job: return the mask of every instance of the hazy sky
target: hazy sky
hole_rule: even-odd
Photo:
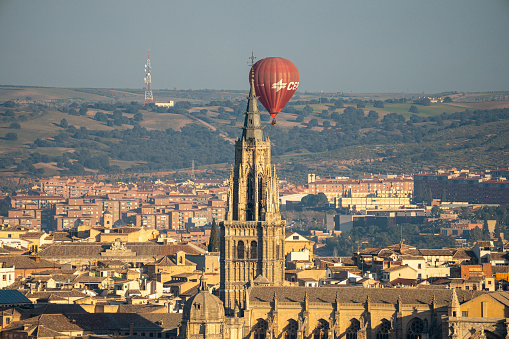
[[[280,56],[291,60],[300,71],[300,91],[351,92],[417,92],[509,90],[509,0],[503,0],[383,0],[347,0],[301,1],[297,0],[165,1],[92,0],[82,1],[46,1],[0,0],[0,84],[63,87],[142,88],[147,51],[151,50],[153,89],[248,89],[248,58],[253,50],[256,57]]]

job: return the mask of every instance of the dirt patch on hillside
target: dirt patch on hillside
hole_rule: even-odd
[[[468,108],[475,109],[485,110],[501,108],[509,108],[509,101],[493,101],[489,102],[485,102],[463,103],[451,103],[450,105],[452,106]]]

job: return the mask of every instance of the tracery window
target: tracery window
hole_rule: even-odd
[[[328,339],[328,336],[329,326],[328,322],[322,319],[320,319],[317,326],[314,331],[314,335],[313,338],[316,339]]]
[[[413,319],[412,319],[408,326],[407,337],[407,339],[421,339],[423,333],[425,329],[425,326],[424,321],[419,318],[415,318]]]
[[[391,322],[386,319],[383,319],[381,324],[379,325],[377,333],[376,339],[389,339],[390,337]]]
[[[251,259],[257,259],[258,255],[257,242],[255,241],[251,241],[251,246],[250,250],[251,254]]]
[[[350,326],[347,328],[346,333],[346,339],[357,339],[357,334],[360,329],[360,321],[354,318],[350,320]]]
[[[262,319],[258,319],[253,329],[254,339],[265,339],[266,337],[268,326],[267,322],[266,321]]]
[[[237,259],[244,259],[244,243],[243,241],[239,241],[237,245]]]
[[[291,319],[287,321],[289,322],[288,323],[284,329],[284,339],[296,339],[297,337],[298,326],[298,322],[292,319]]]

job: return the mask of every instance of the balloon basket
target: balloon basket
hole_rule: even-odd
[[[272,124],[273,126],[276,125],[276,121],[275,117],[272,121]]]

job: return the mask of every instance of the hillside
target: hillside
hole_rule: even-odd
[[[135,174],[187,176],[193,161],[198,176],[226,176],[228,167],[233,161],[232,143],[240,134],[247,93],[239,91],[161,91],[157,96],[177,101],[175,107],[168,109],[142,105],[143,90],[83,89],[62,89],[0,86],[0,176],[4,178],[34,178],[51,175],[70,175],[105,174],[119,176],[131,176]],[[346,97],[339,94],[323,95],[306,93],[297,95],[278,116],[276,126],[270,126],[270,116],[263,112],[262,119],[266,125],[264,132],[273,140],[273,163],[278,164],[280,177],[303,183],[308,172],[324,175],[355,175],[367,172],[406,173],[452,167],[475,169],[485,169],[509,166],[509,102],[507,93],[471,94],[472,102],[467,102],[468,94],[450,94],[455,101],[444,103],[421,102],[417,95],[361,94]]]

